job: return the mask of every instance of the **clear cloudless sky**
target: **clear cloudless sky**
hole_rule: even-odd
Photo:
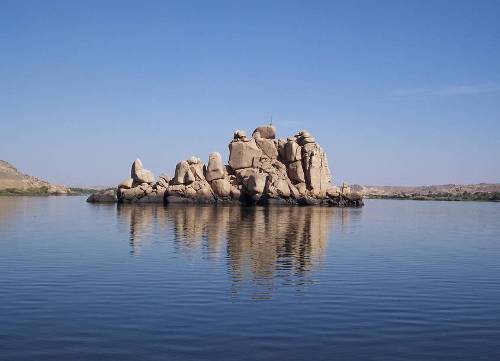
[[[51,1],[0,0],[0,158],[11,162],[21,170],[56,183],[75,185],[113,185],[127,177],[133,160],[139,156],[147,169],[172,174],[176,163],[194,154],[206,161],[210,152],[218,150],[228,158],[228,143],[237,127],[250,132],[273,117],[279,137],[286,137],[304,128],[310,131],[327,152],[335,182],[407,185],[455,183],[500,182],[500,1],[172,1]]]

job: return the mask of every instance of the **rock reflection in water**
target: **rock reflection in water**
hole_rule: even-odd
[[[149,246],[156,241],[160,241],[157,236],[166,232],[169,224],[165,222],[168,220],[166,207],[160,206],[128,205],[122,205],[118,204],[117,209],[118,223],[123,227],[127,227],[129,234],[129,242],[131,249],[131,255],[139,255],[141,248]]]
[[[201,252],[209,258],[226,257],[230,275],[233,281],[234,292],[238,292],[238,283],[249,279],[265,289],[272,286],[273,278],[277,277],[296,285],[307,281],[302,277],[320,263],[326,249],[331,231],[337,227],[344,227],[348,221],[351,210],[326,207],[251,207],[229,206],[163,206],[119,205],[118,214],[121,222],[129,223],[131,254],[138,254],[141,248],[149,245],[153,242],[161,242],[162,235],[168,238],[169,228],[174,235],[175,249],[179,252]]]

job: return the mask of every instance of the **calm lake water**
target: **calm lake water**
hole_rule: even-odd
[[[270,208],[88,205],[82,197],[16,198],[0,196],[0,360],[367,360],[500,360],[500,203],[367,200],[364,209],[277,207]]]

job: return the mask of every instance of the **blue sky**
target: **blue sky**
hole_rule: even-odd
[[[273,118],[281,138],[308,129],[327,151],[335,182],[347,181],[363,184],[419,184],[500,182],[500,1],[143,1],[0,1],[0,158],[15,164],[20,170],[63,184],[115,184],[128,176],[131,162],[139,156],[148,169],[172,174],[176,163],[194,154],[207,161],[209,153],[218,149],[227,160],[227,145],[235,128],[251,130]]]

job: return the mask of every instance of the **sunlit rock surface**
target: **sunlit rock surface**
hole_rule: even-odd
[[[309,132],[304,130],[285,139],[276,139],[276,128],[272,125],[265,125],[256,128],[249,138],[243,130],[236,130],[229,145],[229,157],[228,164],[224,166],[220,153],[216,152],[209,155],[207,165],[201,159],[194,156],[177,164],[173,178],[163,175],[156,180],[152,172],[144,168],[140,159],[135,160],[131,168],[131,177],[121,182],[117,189],[117,202],[129,203],[234,203],[255,205],[282,204],[347,206],[358,207],[363,205],[362,197],[357,193],[353,192],[345,181],[339,188],[333,184],[326,153]],[[98,201],[99,197],[94,195],[92,201]]]

